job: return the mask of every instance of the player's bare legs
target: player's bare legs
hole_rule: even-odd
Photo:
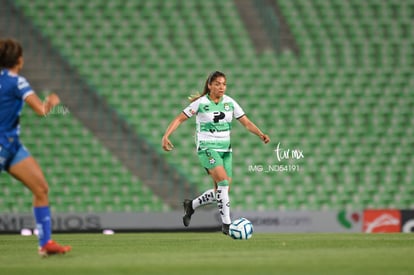
[[[48,192],[48,185],[43,173],[38,163],[33,157],[29,156],[10,167],[8,171],[11,175],[23,183],[33,194],[33,206],[36,225],[39,232],[39,254],[42,256],[46,256],[52,254],[63,254],[71,250],[71,246],[62,246],[51,240],[51,216],[49,207]]]
[[[45,178],[43,173],[39,165],[35,159],[30,156],[19,162],[11,167],[8,171],[11,175],[24,184],[33,194],[33,206],[36,207],[46,206],[49,204],[48,197],[48,185]]]

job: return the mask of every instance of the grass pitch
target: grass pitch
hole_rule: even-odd
[[[233,240],[218,232],[216,233],[128,233],[111,235],[93,234],[55,234],[54,239],[63,244],[70,244],[74,248],[69,254],[44,258],[39,257],[36,250],[37,242],[35,236],[25,237],[17,235],[0,235],[0,274],[8,275],[21,274],[86,274],[90,275],[115,274],[211,274],[215,275],[222,274],[356,274],[414,274],[414,234],[318,234],[314,233],[296,234],[255,234],[252,239],[245,241]]]

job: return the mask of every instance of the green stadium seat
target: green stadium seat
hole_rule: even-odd
[[[70,60],[73,65],[95,86],[98,92],[136,128],[139,133],[159,147],[159,140],[167,124],[187,103],[185,96],[202,88],[204,79],[210,70],[224,68],[229,77],[229,90],[242,104],[251,118],[271,135],[274,141],[288,141],[303,148],[306,153],[303,165],[305,169],[293,176],[283,177],[275,183],[253,190],[249,184],[261,186],[264,180],[258,172],[254,174],[243,171],[246,163],[235,159],[235,181],[241,186],[237,189],[241,197],[247,196],[246,202],[240,199],[241,209],[344,209],[354,203],[359,208],[371,206],[380,207],[409,205],[399,187],[411,181],[413,173],[406,170],[412,163],[409,153],[413,138],[410,116],[414,98],[411,93],[414,83],[411,76],[413,46],[409,34],[411,2],[389,1],[385,3],[330,0],[298,1],[278,0],[277,4],[286,19],[300,51],[298,58],[291,50],[276,55],[272,50],[257,54],[233,1],[129,1],[122,5],[118,3],[104,5],[99,1],[42,1],[30,2],[18,0],[17,4]],[[195,156],[191,135],[194,130],[194,120],[175,133],[174,140],[179,151],[165,156],[173,166],[182,166],[182,170],[198,188],[204,189],[208,178],[201,170]],[[267,146],[254,146],[254,138],[244,134],[240,140],[234,137],[234,147],[240,159],[248,159],[250,163],[274,159]],[[112,166],[105,160],[95,163],[88,171],[75,166],[71,171],[80,176],[78,182],[86,181],[82,177],[92,177],[97,184],[110,184],[105,177],[97,177],[100,167]],[[66,134],[57,133],[63,146],[69,149],[72,143],[84,148],[93,137],[80,134],[74,140],[70,138],[82,128],[77,125]],[[131,205],[120,200],[110,210],[162,209],[166,206],[161,203],[140,205],[137,200]],[[89,153],[74,148],[61,152],[69,159],[83,158]],[[47,168],[53,183],[67,173],[65,168]],[[115,173],[116,169],[106,171],[106,175],[114,173],[114,181],[128,182],[129,172]],[[382,186],[392,196],[378,195],[376,202],[368,199]],[[278,183],[283,183],[283,195],[272,193]],[[399,153],[400,159],[392,159],[393,151],[388,149],[387,144]],[[382,173],[388,165],[402,167],[386,173]],[[304,185],[300,194],[296,194],[293,185]],[[159,97],[168,98],[168,105],[160,105]],[[48,147],[58,146],[50,139],[45,139]],[[42,148],[42,144],[33,142],[30,146]],[[211,15],[211,10],[226,11],[221,13]],[[31,135],[43,134],[31,128]],[[92,154],[99,157],[103,153],[98,150]],[[121,86],[118,79],[129,79]],[[100,211],[107,211],[104,206],[96,206]],[[117,50],[107,46],[110,40]],[[112,76],[113,67],[120,69]],[[270,100],[255,100],[256,96]],[[337,195],[338,185],[343,192]],[[142,94],[157,95],[149,98]],[[118,66],[120,57],[124,65]],[[69,165],[64,160],[59,165]],[[244,131],[237,128],[237,135]],[[53,135],[53,130],[45,135]],[[108,154],[102,159],[110,159]]]

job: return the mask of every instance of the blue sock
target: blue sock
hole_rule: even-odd
[[[49,206],[43,206],[39,207],[34,207],[34,214],[36,223],[36,227],[38,231],[39,246],[43,246],[50,240],[51,236],[51,216]]]

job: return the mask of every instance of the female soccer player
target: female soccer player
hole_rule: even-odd
[[[170,123],[162,139],[162,146],[165,151],[171,151],[174,145],[170,142],[169,137],[179,126],[182,123],[194,115],[196,115],[196,146],[199,159],[202,165],[207,171],[212,178],[214,183],[214,189],[208,190],[198,197],[193,200],[185,200],[183,204],[185,213],[183,220],[184,225],[188,226],[195,209],[201,206],[217,201],[218,207],[222,222],[222,232],[227,235],[231,221],[230,216],[230,209],[229,188],[232,178],[232,150],[230,140],[230,135],[231,123],[234,116],[246,129],[260,137],[265,144],[270,141],[269,136],[265,134],[252,122],[248,119],[243,110],[235,100],[225,94],[226,90],[226,77],[224,73],[217,71],[210,73],[205,83],[203,92],[200,96],[193,98],[189,106]]]
[[[11,39],[1,39],[0,42],[0,171],[5,170],[15,178],[23,183],[33,194],[33,208],[36,225],[38,230],[39,246],[38,253],[42,256],[46,256],[50,254],[63,254],[71,250],[71,246],[63,246],[51,240],[51,215],[49,207],[48,192],[48,184],[39,165],[26,148],[21,143],[19,139],[20,130],[19,119],[20,113],[25,102],[33,109],[35,113],[41,116],[45,116],[60,102],[59,97],[55,94],[49,95],[44,102],[40,100],[24,77],[18,75],[24,64],[23,53],[22,47],[19,42]]]

